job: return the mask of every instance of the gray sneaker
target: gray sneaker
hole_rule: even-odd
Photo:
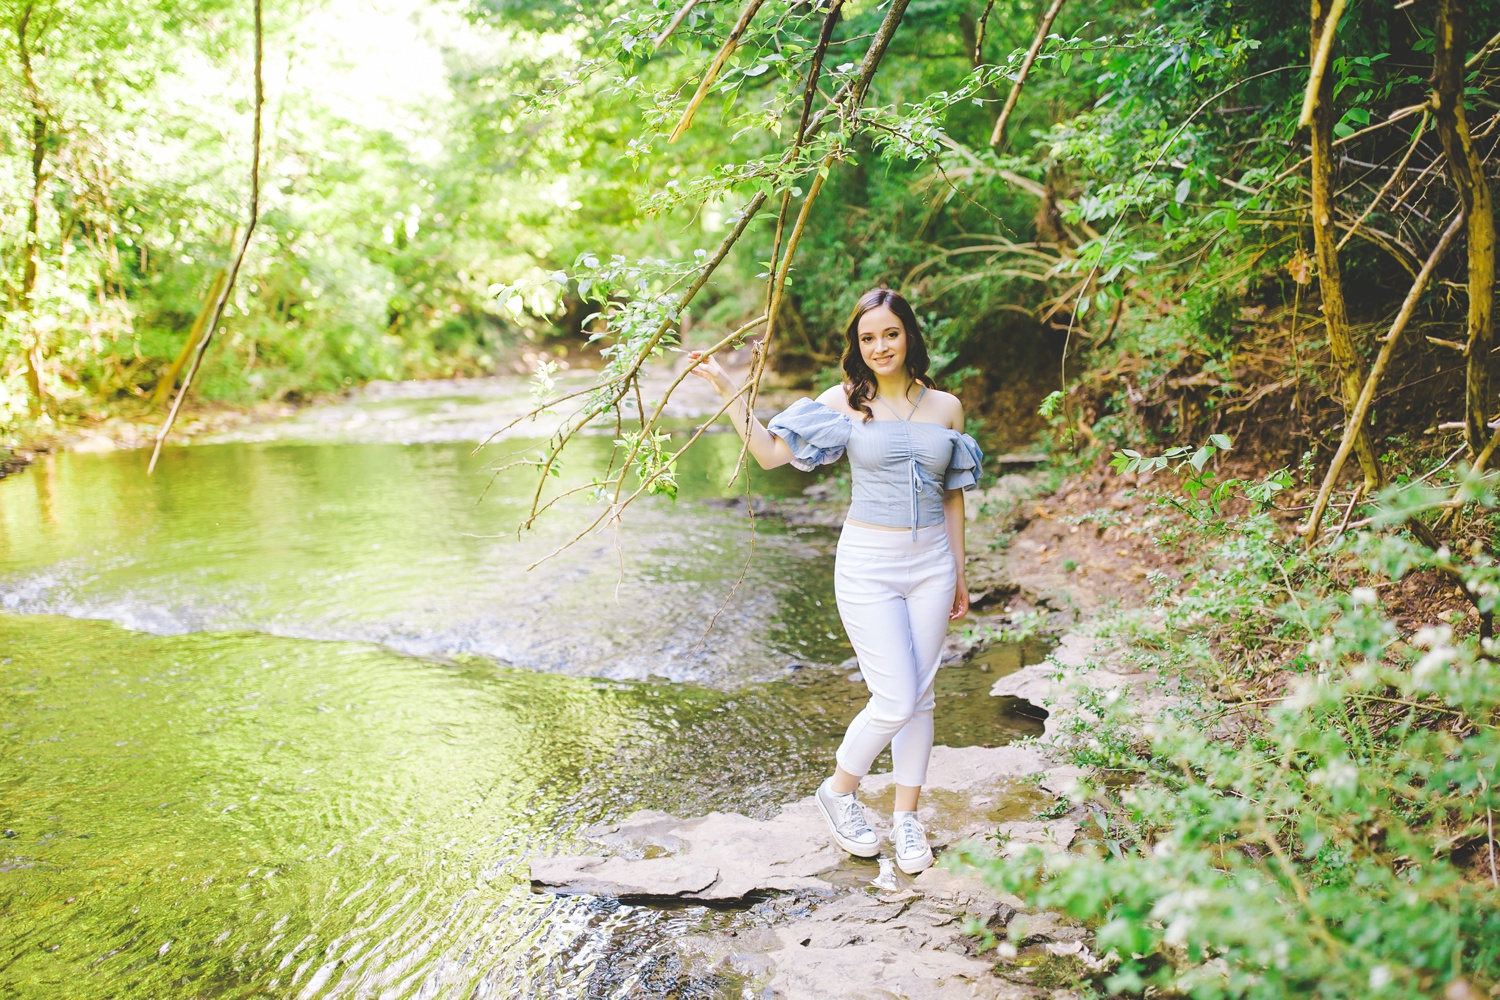
[[[933,855],[927,841],[925,832],[915,812],[899,812],[894,814],[891,840],[895,850],[897,864],[905,874],[917,874],[933,864]]]
[[[875,857],[879,852],[879,839],[869,825],[855,793],[836,794],[829,787],[829,780],[825,779],[816,792],[815,797],[819,808],[828,822],[833,839],[840,848],[858,857]]]

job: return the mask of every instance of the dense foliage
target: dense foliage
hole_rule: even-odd
[[[1214,453],[1169,451],[1195,486],[1182,506],[1212,539],[1192,588],[1163,602],[1164,623],[1130,633],[1182,687],[1183,717],[1144,745],[1121,727],[1075,747],[1083,763],[1128,771],[1137,789],[1091,798],[1109,853],[1096,860],[1039,860],[996,871],[1009,886],[1096,923],[1112,990],[1168,989],[1200,996],[1425,995],[1444,984],[1490,988],[1500,975],[1493,873],[1478,851],[1492,842],[1497,770],[1491,488],[1494,234],[1492,189],[1500,131],[1500,0],[1329,3],[1276,0],[885,0],[392,0],[382,5],[274,0],[265,7],[266,100],[260,224],[196,392],[233,402],[319,392],[362,380],[478,371],[541,361],[538,396],[563,422],[534,465],[544,485],[570,442],[592,422],[613,426],[620,451],[597,483],[601,524],[641,492],[673,492],[674,457],[695,440],[657,426],[665,399],[641,393],[643,369],[674,345],[751,347],[747,395],[770,373],[809,384],[831,380],[850,292],[881,282],[907,291],[926,321],[939,376],[1013,437],[1039,428],[1038,404],[1062,445],[1130,449],[1123,462],[1226,434],[1278,476],[1225,490],[1201,477]],[[173,366],[244,221],[250,117],[250,6],[225,0],[0,0],[0,282],[0,422],[14,438],[54,419],[160,411]],[[1475,614],[1413,633],[1397,628],[1368,595],[1423,567],[1466,595]],[[598,370],[593,385],[556,399],[547,365],[582,350]],[[1352,530],[1320,542],[1331,498]],[[1225,680],[1260,688],[1231,705]]]

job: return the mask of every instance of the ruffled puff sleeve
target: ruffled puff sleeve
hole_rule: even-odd
[[[967,434],[957,434],[953,444],[953,454],[944,477],[944,490],[971,490],[975,488],[980,474],[983,454],[974,438]]]
[[[804,397],[771,419],[767,426],[769,432],[787,443],[792,453],[791,465],[803,471],[811,471],[817,467],[835,462],[844,454],[851,434],[852,426],[849,418],[831,408]]]

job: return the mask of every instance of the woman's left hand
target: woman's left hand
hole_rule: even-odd
[[[970,600],[966,582],[961,576],[957,583],[952,607],[949,616],[950,620],[956,620],[964,616],[969,611]]]

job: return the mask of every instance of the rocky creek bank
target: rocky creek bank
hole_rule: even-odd
[[[643,905],[746,904],[778,893],[796,900],[751,930],[682,944],[697,963],[748,977],[767,998],[863,998],[885,996],[921,999],[1068,997],[1067,977],[1049,971],[1058,961],[1075,970],[1097,966],[1087,931],[1053,914],[1026,912],[1022,900],[993,890],[974,871],[943,862],[959,843],[970,851],[1014,853],[1034,845],[1049,853],[1082,849],[1079,809],[1058,813],[1081,774],[1052,749],[1089,716],[1075,693],[1081,681],[1105,696],[1160,701],[1153,678],[1129,668],[1119,650],[1088,634],[1087,617],[1108,604],[1137,604],[1149,590],[1152,571],[1168,573],[1150,542],[1150,511],[1104,478],[1077,477],[1052,491],[1040,474],[1007,476],[971,503],[969,575],[977,609],[967,638],[954,637],[950,653],[954,661],[980,651],[987,633],[1044,616],[1069,628],[1047,660],[997,679],[990,694],[1019,698],[1049,711],[1044,738],[1034,745],[935,749],[920,814],[939,859],[935,867],[914,877],[903,875],[888,858],[855,860],[833,846],[811,796],[785,805],[769,820],[722,813],[687,818],[647,811],[586,831],[587,848],[576,854],[532,860],[532,885],[536,892],[592,894]],[[894,792],[889,773],[869,777],[860,793],[878,833],[886,835]],[[835,521],[838,507],[815,494],[806,502],[757,510],[804,524]],[[1021,945],[983,951],[976,927]]]

